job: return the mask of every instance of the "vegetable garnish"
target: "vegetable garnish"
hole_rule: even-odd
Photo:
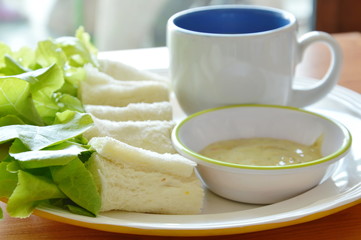
[[[89,34],[85,33],[83,28],[78,28],[75,37],[63,37],[39,42],[35,50],[25,47],[13,52],[8,46],[0,42],[0,198],[7,198],[7,213],[13,217],[28,217],[37,206],[44,204],[64,208],[74,213],[90,216],[97,216],[101,205],[101,200],[92,176],[85,166],[92,152],[86,139],[81,135],[93,125],[92,117],[85,113],[81,102],[77,96],[79,84],[85,77],[84,65],[90,64],[98,68],[97,55],[97,49],[91,44]],[[0,219],[4,215],[0,207]]]

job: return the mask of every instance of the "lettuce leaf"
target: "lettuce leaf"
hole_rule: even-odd
[[[43,121],[40,116],[36,110],[33,102],[31,96],[30,84],[29,83],[18,78],[12,77],[0,78],[0,117],[9,115],[13,115],[17,116],[25,122],[29,124],[43,125]]]
[[[54,119],[55,114],[59,111],[60,108],[54,98],[53,95],[55,91],[61,88],[64,82],[63,73],[61,69],[55,63],[49,67],[38,69],[38,70],[27,72],[17,75],[11,76],[11,80],[15,78],[20,79],[29,84],[30,91],[27,97],[27,100],[31,101],[35,108],[39,116],[45,124],[50,124]],[[8,77],[1,77],[0,81],[7,78]],[[5,95],[10,95],[10,93]]]
[[[13,217],[27,217],[32,213],[33,209],[42,204],[49,204],[66,209],[75,213],[90,216],[96,216],[100,208],[101,200],[92,176],[85,166],[92,153],[87,140],[81,135],[92,126],[93,122],[91,116],[84,113],[83,105],[77,96],[78,88],[85,75],[84,65],[89,64],[98,67],[97,56],[97,49],[91,44],[89,35],[82,28],[78,28],[75,37],[65,37],[40,41],[34,49],[26,47],[14,51],[4,44],[0,42],[0,197],[8,199],[6,211]],[[0,208],[0,219],[4,215]]]
[[[36,58],[34,50],[32,48],[25,46],[23,47],[22,47],[18,50],[14,52],[11,53],[11,57],[24,69],[33,70],[40,68],[40,67],[36,61]]]
[[[39,205],[42,201],[50,199],[63,198],[67,197],[59,189],[55,183],[50,179],[43,176],[36,176],[30,173],[20,170],[18,173],[18,182],[17,186],[12,193],[7,203],[7,211],[10,216],[23,218],[29,216],[32,212],[35,207]]]
[[[6,68],[4,68],[3,73],[3,74],[8,75],[14,75],[23,73],[29,71],[29,70],[24,67],[14,60],[11,56],[5,55],[4,59],[5,61]]]
[[[58,105],[60,109],[60,112],[63,112],[67,110],[82,112],[85,112],[84,108],[81,102],[78,98],[68,94],[55,94],[54,96]]]
[[[84,31],[82,27],[77,30],[75,38],[71,37],[61,37],[55,40],[56,44],[61,47],[63,51],[67,57],[70,66],[79,67],[83,66],[88,63],[92,64],[93,66],[98,67],[98,63],[96,55],[97,55],[97,50],[90,42],[90,38],[89,34]]]
[[[76,158],[66,165],[62,166],[55,166],[50,168],[52,176],[54,180],[57,185],[71,200],[90,212],[96,215],[101,207],[101,200],[92,176],[91,174],[80,160]]]
[[[18,179],[17,174],[12,172],[8,171],[8,162],[0,162],[0,187],[1,185],[0,192],[0,197],[9,197],[12,193],[17,185],[18,181]]]
[[[59,66],[63,66],[67,63],[67,58],[64,52],[59,49],[59,48],[55,42],[51,40],[44,40],[46,41],[42,41],[38,42],[37,47],[35,51],[36,60],[39,65],[43,67],[48,67],[55,63]]]
[[[88,150],[80,145],[73,144],[68,142],[56,145],[43,150],[28,151],[23,144],[19,141],[14,141],[11,147],[10,152],[10,156],[19,161],[20,167],[27,169],[40,168],[52,166],[65,165],[75,158],[84,151]]]
[[[75,137],[81,134],[92,126],[93,120],[89,114],[74,112],[73,118],[69,121],[63,124],[57,124],[46,126],[22,125],[11,125],[0,127],[0,144],[11,140],[19,139],[25,147],[29,150],[40,150],[46,147],[60,143]]]
[[[9,114],[10,115],[3,116],[5,117],[0,117],[0,128],[1,126],[14,125],[21,125],[26,123],[23,121],[17,116]]]
[[[12,125],[0,127],[0,132],[5,134],[0,136],[5,143],[1,144],[0,146],[8,145],[8,156],[0,162],[0,197],[8,197],[7,211],[11,217],[26,217],[30,215],[35,207],[39,206],[39,204],[48,203],[50,199],[70,199],[72,204],[68,202],[63,207],[67,209],[88,215],[96,216],[100,208],[101,199],[96,187],[92,176],[80,159],[84,160],[84,156],[90,157],[92,151],[90,150],[86,140],[81,137],[81,134],[92,126],[92,120],[89,114],[67,111],[58,114],[56,124],[47,126],[19,125]]]
[[[49,67],[23,73],[16,75],[0,77],[0,84],[2,90],[0,94],[0,112],[2,116],[12,114],[17,116],[30,124],[40,125],[53,123],[55,115],[61,108],[54,97],[54,92],[61,88],[64,83],[63,72],[55,63]]]

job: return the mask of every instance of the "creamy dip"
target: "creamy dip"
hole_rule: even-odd
[[[250,138],[248,139],[239,139],[216,142],[207,146],[207,147],[200,152],[203,155],[218,160],[233,163],[245,165],[272,166],[279,166],[295,164],[306,162],[318,159],[322,157],[321,150],[321,137],[313,144],[309,146],[297,143],[292,141],[272,138]]]

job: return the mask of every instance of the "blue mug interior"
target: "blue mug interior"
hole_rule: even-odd
[[[212,9],[206,9],[187,13],[179,16],[174,19],[174,24],[180,28],[191,31],[216,34],[248,34],[269,31],[283,27],[291,23],[291,20],[289,16],[280,12],[265,9],[249,8],[216,8]]]

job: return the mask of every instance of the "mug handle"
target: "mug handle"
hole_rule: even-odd
[[[292,89],[291,97],[288,105],[298,107],[303,107],[311,104],[316,102],[324,97],[331,91],[338,81],[341,68],[342,60],[342,53],[341,49],[339,45],[333,37],[327,33],[323,32],[315,31],[307,33],[300,37],[299,40],[300,53],[303,55],[306,48],[310,45],[316,42],[324,42],[328,47],[331,53],[331,62],[329,67],[324,77],[313,87],[309,89]]]

